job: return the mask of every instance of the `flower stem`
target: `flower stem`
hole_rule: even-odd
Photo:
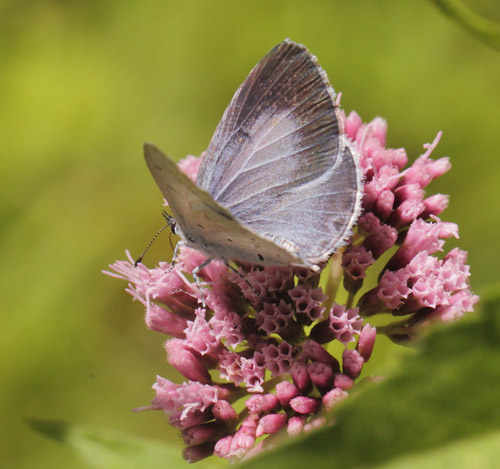
[[[480,16],[458,0],[433,0],[436,6],[484,43],[494,49],[500,50],[500,25],[496,23]]]
[[[351,309],[352,308],[355,295],[351,293],[349,293],[346,302],[346,307],[347,309]]]
[[[332,306],[335,300],[343,273],[342,264],[342,258],[343,250],[341,249],[336,252],[331,258],[330,267],[324,291],[328,298],[325,303],[327,312]]]

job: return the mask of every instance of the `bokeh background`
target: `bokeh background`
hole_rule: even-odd
[[[451,205],[442,218],[460,224],[460,246],[469,251],[473,289],[480,294],[500,281],[498,238],[500,223],[500,165],[499,161],[500,53],[483,44],[443,14],[430,1],[255,0],[251,1],[219,0],[140,1],[14,0],[0,2],[1,263],[2,317],[0,329],[0,466],[20,468],[86,467],[66,448],[29,429],[25,418],[55,418],[107,427],[174,442],[179,438],[159,412],[131,413],[132,408],[150,403],[155,375],[172,376],[165,363],[161,336],[143,327],[143,308],[124,292],[125,283],[100,274],[110,262],[124,258],[125,248],[137,256],[161,223],[161,196],[143,162],[141,146],[148,139],[175,158],[203,152],[231,96],[256,62],[273,46],[287,37],[306,44],[325,68],[347,111],[355,109],[366,121],[380,114],[389,122],[388,145],[406,148],[412,160],[422,152],[422,144],[433,140],[438,130],[445,132],[434,156],[451,156],[453,170],[431,186],[431,191],[451,194]],[[495,0],[468,2],[486,18],[500,20],[500,8]],[[150,265],[160,259],[170,260],[168,236],[157,242],[145,262]]]

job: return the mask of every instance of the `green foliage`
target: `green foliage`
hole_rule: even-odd
[[[81,425],[72,425],[66,422],[52,420],[32,419],[27,422],[35,430],[65,445],[76,451],[89,467],[107,469],[134,469],[160,467],[165,466],[167,461],[170,467],[175,467],[184,463],[178,448],[158,441],[149,440],[115,431]]]

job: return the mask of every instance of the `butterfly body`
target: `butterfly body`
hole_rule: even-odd
[[[203,251],[211,258],[227,260],[243,260],[255,264],[298,265],[314,268],[326,261],[335,250],[345,242],[360,211],[361,175],[356,152],[343,132],[343,123],[334,92],[316,59],[302,45],[286,40],[274,48],[257,64],[237,91],[222,117],[200,166],[196,184],[180,171],[175,163],[150,144],[145,144],[145,155],[148,166],[171,209],[181,236],[191,247]]]

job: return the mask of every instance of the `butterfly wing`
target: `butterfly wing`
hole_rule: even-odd
[[[248,229],[235,219],[229,211],[214,201],[211,195],[201,189],[179,170],[175,162],[168,158],[155,146],[151,144],[145,144],[144,149],[145,158],[148,166],[163,195],[167,200],[182,236],[189,245],[198,250],[205,252],[211,257],[228,260],[237,259],[259,264],[272,264],[283,265],[287,264],[306,265],[308,264],[291,252],[260,236]]]
[[[359,213],[361,192],[361,172],[358,166],[356,152],[343,134],[342,121],[335,100],[335,94],[317,60],[304,46],[286,40],[269,52],[254,68],[235,94],[216,130],[199,170],[197,184],[213,196],[214,200],[231,212],[235,218],[262,236],[273,239],[280,243],[296,246],[300,257],[314,264],[326,259],[347,237]]]

